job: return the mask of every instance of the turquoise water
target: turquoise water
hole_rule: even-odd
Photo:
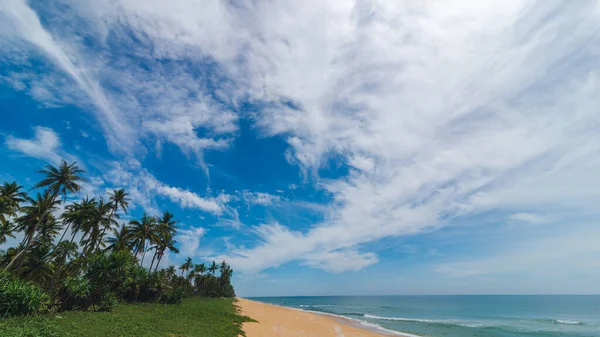
[[[579,337],[600,336],[600,296],[547,296],[376,296],[354,297],[287,297],[251,298],[258,301],[306,310],[344,316],[368,327],[380,327],[394,331],[408,333],[419,336],[502,337],[525,336],[560,336]]]

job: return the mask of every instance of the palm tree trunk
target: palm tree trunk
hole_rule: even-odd
[[[29,249],[33,241],[34,242],[39,236],[39,235],[29,240],[28,241],[26,245],[11,261],[4,269],[4,271],[8,271],[17,260]],[[16,269],[20,269],[22,265],[22,262],[20,262]]]
[[[62,242],[65,235],[67,233],[69,228],[70,228],[71,224],[69,224],[63,233],[58,243]]]
[[[157,254],[157,250],[155,249],[153,256],[153,257],[149,270],[151,273],[152,269],[152,268],[154,264],[155,259]]]
[[[157,263],[155,267],[155,273],[161,261],[163,256],[163,251],[161,251],[161,252],[158,259]]]
[[[146,253],[145,248],[142,254],[142,258],[140,264],[141,265],[143,265],[144,258]]]
[[[100,241],[102,241],[103,237],[104,236],[106,231],[108,228],[109,227],[105,227],[100,234],[98,246],[96,247],[96,251],[100,245]],[[109,217],[109,225],[115,212],[115,209],[113,208]]]

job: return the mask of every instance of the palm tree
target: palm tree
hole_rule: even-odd
[[[153,217],[149,217],[145,212],[142,217],[141,221],[135,220],[130,221],[130,225],[129,228],[131,232],[134,245],[136,247],[135,254],[136,258],[141,252],[142,254],[141,264],[143,262],[146,251],[146,246],[148,239],[152,242],[156,241],[157,237],[156,230],[156,221]]]
[[[53,279],[54,270],[52,265],[49,263],[52,256],[51,245],[40,244],[35,246],[26,256],[22,270],[22,275],[28,280],[44,285],[49,281]]]
[[[106,242],[110,243],[106,249],[114,252],[119,251],[124,251],[129,249],[131,245],[131,234],[128,227],[122,224],[119,230],[113,228],[113,237],[109,237]]]
[[[220,275],[222,276],[226,274],[227,272],[228,266],[225,261],[222,261],[222,262],[219,267]]]
[[[161,247],[164,246],[162,252],[164,255],[164,250],[168,248],[168,244],[171,239],[175,234],[177,230],[176,225],[178,221],[173,219],[174,215],[167,211],[164,212],[162,217],[157,219],[156,234],[157,236],[155,241],[155,245],[150,248],[155,250],[154,252],[150,269],[151,271],[154,264],[155,258],[159,255]],[[163,245],[160,243],[164,243]]]
[[[128,193],[127,194],[123,188],[118,190],[114,190],[109,193],[109,202],[112,206],[111,213],[109,217],[111,220],[116,214],[118,219],[118,215],[116,213],[120,207],[124,213],[127,213],[127,209],[129,204]],[[103,237],[105,233],[108,228],[104,228],[100,236]]]
[[[111,213],[113,208],[111,203],[106,203],[102,198],[94,204],[94,207],[89,208],[86,216],[87,220],[84,224],[83,230],[84,234],[82,238],[82,241],[85,245],[84,251],[86,255],[94,251],[98,251],[100,247],[104,245],[103,238],[103,234],[106,229],[110,229],[118,223],[113,219]]]
[[[126,190],[122,189],[118,189],[120,190],[113,190],[113,192],[109,193],[109,202],[112,204],[113,208],[113,213],[115,213],[120,207],[124,213],[127,213],[127,207],[128,209],[130,199],[128,198],[129,194],[124,191]]]
[[[95,198],[90,199],[86,198],[79,202],[75,202],[67,206],[63,214],[62,215],[63,223],[67,225],[67,227],[63,233],[63,238],[70,227],[71,233],[71,242],[73,242],[75,237],[77,233],[84,231],[84,229],[88,227],[88,223],[90,220],[90,215],[93,214],[94,210],[96,207],[97,202]],[[58,241],[62,241],[62,238]]]
[[[172,265],[166,269],[167,276],[168,275],[171,279],[175,277],[176,271],[175,267]]]
[[[196,264],[194,267],[195,272],[201,276],[206,272],[206,267],[204,263],[200,263],[202,264]]]
[[[64,265],[67,261],[72,259],[77,256],[78,252],[78,248],[79,248],[77,243],[64,241],[59,243],[58,243],[53,252],[54,258],[55,263],[59,265]]]
[[[39,244],[51,246],[53,242],[54,238],[59,232],[61,228],[60,223],[58,222],[53,214],[48,216],[46,221],[41,222],[37,230],[39,234],[37,240]]]
[[[180,267],[179,269],[182,271],[182,278],[185,270],[186,271],[187,271],[192,267],[193,263],[191,257],[188,257]]]
[[[166,251],[168,250],[178,255],[179,251],[175,246],[176,242],[173,238],[173,234],[166,232],[159,235],[158,240],[154,248],[156,249],[158,259],[155,267],[155,271],[157,270],[160,263]]]
[[[30,199],[30,204],[21,208],[21,211],[25,214],[17,219],[16,231],[24,231],[24,238],[20,246],[20,250],[5,268],[5,270],[9,270],[12,266],[22,255],[26,251],[28,251],[31,246],[38,238],[39,234],[37,236],[38,227],[44,226],[45,223],[49,221],[55,221],[54,217],[51,213],[56,209],[59,202],[54,199],[46,190],[43,194],[38,193],[36,199]]]
[[[75,258],[78,254],[78,250],[79,246],[76,242],[60,241],[57,245],[52,253],[56,267],[50,288],[53,289],[55,284],[61,276],[63,271],[63,267],[67,262],[67,260],[71,260]]]
[[[86,172],[79,168],[76,162],[69,164],[63,159],[58,168],[48,165],[43,169],[37,172],[45,174],[45,178],[34,186],[34,188],[47,187],[52,194],[54,200],[57,197],[59,193],[62,193],[66,202],[67,193],[77,193],[82,187],[77,183],[80,182],[87,181],[80,175]]]
[[[6,219],[0,219],[0,244],[3,244],[7,242],[7,237],[15,238],[14,234],[13,233],[15,229],[15,227],[11,222]]]
[[[211,265],[208,269],[209,272],[214,276],[217,269],[218,269],[217,265],[214,260]]]
[[[4,221],[7,220],[5,216],[11,217],[15,216],[16,212],[20,209],[20,204],[26,201],[28,197],[26,192],[21,191],[22,187],[15,182],[10,183],[4,183],[0,188],[0,221]]]

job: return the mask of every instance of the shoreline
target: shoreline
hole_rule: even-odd
[[[260,337],[273,336],[275,332],[277,336],[298,336],[367,337],[387,337],[391,336],[410,337],[418,337],[420,336],[394,331],[366,321],[349,318],[344,316],[283,306],[241,298],[237,298],[237,305],[241,313],[257,321],[242,324],[247,337]]]

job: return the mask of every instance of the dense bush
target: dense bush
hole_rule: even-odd
[[[51,301],[51,297],[43,291],[35,284],[15,279],[6,273],[0,271],[0,317],[11,316],[18,316],[42,313],[46,312],[50,309]]]
[[[90,297],[92,289],[92,286],[88,279],[81,277],[73,277],[69,276],[64,279],[59,295],[61,300],[60,307],[61,310],[69,310],[73,309],[80,310],[86,310],[91,305],[90,301]]]

